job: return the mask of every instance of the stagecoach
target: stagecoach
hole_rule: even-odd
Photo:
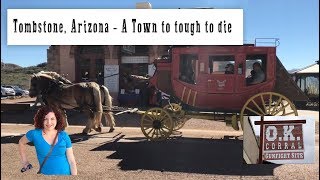
[[[111,112],[120,111],[116,115],[126,112],[134,112],[142,115],[140,124],[143,133],[149,140],[162,140],[168,138],[173,132],[182,128],[187,119],[194,117],[217,120],[222,118],[227,124],[232,126],[235,130],[239,130],[243,123],[244,116],[252,115],[259,116],[297,116],[298,113],[294,103],[304,101],[308,99],[290,76],[276,55],[276,46],[258,46],[254,43],[238,46],[170,46],[169,54],[155,60],[154,64],[156,69],[154,75],[150,78],[145,78],[148,82],[149,95],[156,98],[159,93],[165,96],[167,104],[160,103],[144,112],[134,108],[126,109],[112,106],[111,97],[107,88],[94,82],[78,83],[73,84],[55,72],[41,72],[32,76],[29,96],[33,97],[41,94],[47,103],[65,109],[77,109],[85,110],[90,118],[83,132],[88,134],[93,127],[96,131],[101,131],[100,123],[95,122],[101,122],[101,112],[103,111],[107,118],[111,123],[110,131],[113,131],[114,120]],[[253,65],[258,63],[263,73],[263,78],[258,84],[249,84],[247,78],[253,74]],[[234,70],[226,72],[227,66]]]
[[[141,130],[146,137],[151,140],[162,140],[167,138],[175,131],[182,128],[187,119],[194,117],[203,117],[207,119],[217,119],[219,115],[236,130],[239,130],[239,121],[241,126],[244,116],[250,115],[261,116],[298,116],[294,103],[300,101],[306,101],[307,97],[304,94],[292,79],[276,55],[276,46],[258,46],[255,44],[247,44],[239,46],[174,46],[170,48],[169,55],[163,57],[155,60],[154,64],[156,68],[154,75],[149,80],[149,88],[155,89],[155,92],[161,92],[168,95],[168,103],[161,107],[153,107],[146,111],[135,111],[142,115],[141,122]],[[252,70],[252,63],[259,62],[265,75],[264,81],[258,84],[250,85],[246,83],[246,79],[250,74]],[[232,64],[235,70],[230,74],[226,74],[225,70],[226,64]]]

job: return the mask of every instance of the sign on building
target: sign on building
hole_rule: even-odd
[[[123,45],[122,47],[122,51],[132,54],[135,53],[135,46],[131,45]]]
[[[122,56],[121,61],[121,63],[126,64],[130,64],[145,63],[149,63],[149,56]]]
[[[106,86],[109,90],[111,92],[118,92],[119,90],[119,65],[105,65],[104,68],[104,72],[105,82],[104,82]]]

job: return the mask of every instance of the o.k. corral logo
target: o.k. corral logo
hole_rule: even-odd
[[[219,90],[223,90],[225,88],[226,82],[228,80],[224,80],[222,81],[216,80],[217,86],[218,91]]]
[[[256,121],[255,124],[260,126],[260,155],[259,159],[260,163],[264,160],[287,160],[304,159],[305,156],[304,151],[303,128],[303,124],[305,124],[307,120],[302,120],[270,121],[263,121],[263,117],[261,121]]]
[[[302,124],[285,124],[281,125],[265,125],[265,134],[263,144],[263,151],[264,149],[263,158],[265,160],[275,160],[298,159],[304,159],[304,154],[303,133]]]

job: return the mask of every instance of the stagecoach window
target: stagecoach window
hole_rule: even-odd
[[[197,68],[196,69],[198,62],[198,55],[194,54],[182,54],[180,57],[179,74],[179,79],[184,82],[192,84],[195,84],[196,82],[197,77],[198,73]]]
[[[226,55],[228,56],[209,56],[209,61],[208,74],[234,74],[234,68],[235,60],[234,56],[230,56]]]
[[[267,55],[263,54],[259,54],[261,55],[247,55],[246,60],[246,66],[245,72],[246,80],[246,84],[249,85],[260,83],[265,81],[266,79],[266,69]],[[253,64],[257,64],[260,66],[260,70],[254,70],[253,66],[255,65]]]

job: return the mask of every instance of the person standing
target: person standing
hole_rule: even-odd
[[[39,173],[46,175],[77,175],[77,168],[70,137],[64,130],[64,123],[65,119],[60,110],[54,107],[46,106],[42,106],[37,112],[34,118],[34,123],[35,129],[28,131],[19,141],[19,150],[21,161],[22,167],[21,172],[26,171],[31,165],[28,160],[26,154],[26,144],[32,141],[35,147],[38,160],[40,166]]]

